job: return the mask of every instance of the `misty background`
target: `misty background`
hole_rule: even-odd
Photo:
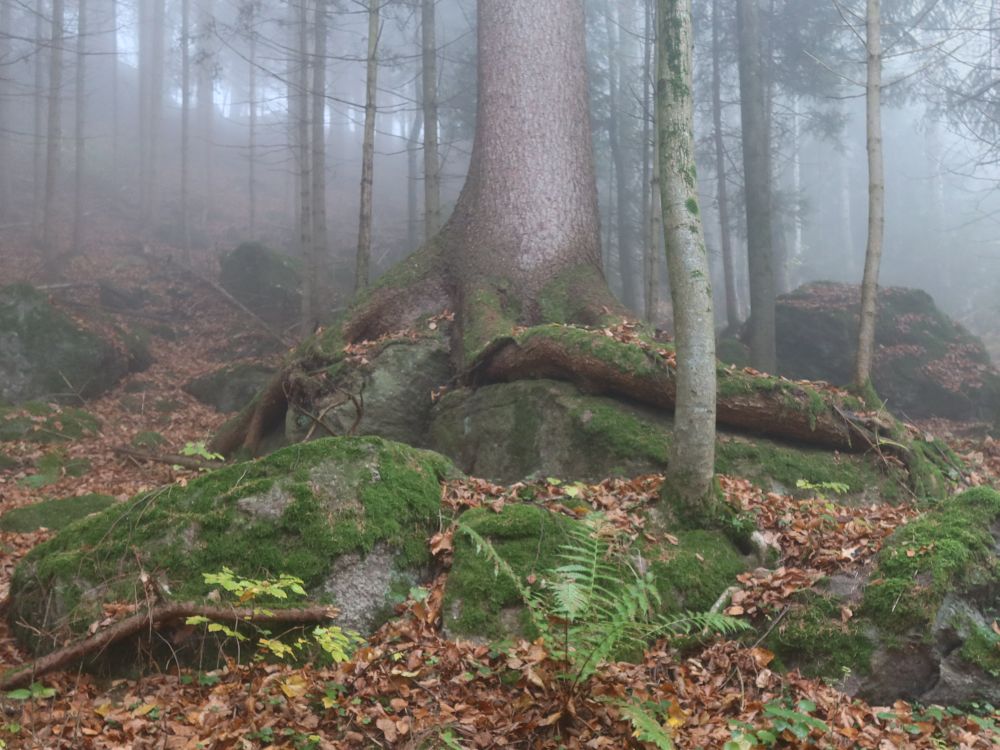
[[[57,267],[101,246],[128,245],[210,267],[219,253],[253,238],[295,256],[303,256],[297,98],[314,79],[301,69],[322,57],[327,229],[321,252],[326,303],[342,308],[352,296],[358,239],[370,17],[368,2],[330,1],[325,54],[317,55],[311,26],[302,50],[302,5],[275,0],[0,0],[0,254],[30,245]],[[917,3],[887,2],[885,81],[886,240],[881,283],[925,288],[945,310],[980,334],[997,356],[997,296],[1000,261],[994,90],[1000,23],[995,2]],[[859,283],[864,261],[868,197],[864,123],[864,51],[857,34],[862,4],[827,0],[764,1],[775,227],[779,292],[819,279]],[[424,150],[428,107],[422,80],[428,52],[433,57],[442,217],[446,219],[463,184],[470,153],[475,118],[475,7],[470,0],[394,0],[379,6],[371,255],[373,277],[420,246],[428,233]],[[587,0],[591,104],[606,273],[614,291],[639,312],[644,308],[645,247],[663,242],[653,227],[653,3],[648,0]],[[718,145],[722,146],[738,318],[748,314],[734,2],[695,0],[696,124],[704,221],[714,268],[719,326],[727,324],[719,216]],[[654,320],[669,327],[668,295],[660,259]],[[429,5],[433,19],[432,49],[422,28]]]

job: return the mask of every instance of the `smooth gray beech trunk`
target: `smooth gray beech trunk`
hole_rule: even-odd
[[[661,241],[660,227],[662,215],[662,207],[659,192],[658,138],[655,131],[656,124],[654,96],[655,88],[655,68],[657,57],[655,38],[656,11],[654,2],[646,0],[643,57],[643,109],[644,113],[643,136],[643,201],[644,235],[643,239],[644,319],[654,325],[659,299],[659,256]]]
[[[664,493],[689,519],[707,518],[714,503],[716,385],[715,332],[710,268],[699,210],[693,129],[691,0],[660,0],[658,26],[659,57],[657,86],[658,136],[660,149],[661,191],[666,251],[674,315],[677,362],[677,387],[674,432]]]
[[[50,67],[48,101],[44,205],[42,231],[42,242],[45,264],[48,271],[53,271],[55,248],[55,220],[57,181],[59,176],[62,133],[61,115],[62,111],[61,102],[64,31],[64,0],[53,0],[52,7],[50,46]]]
[[[866,131],[869,178],[869,204],[868,231],[865,264],[861,293],[861,310],[854,384],[858,389],[865,389],[870,383],[874,346],[877,305],[877,292],[884,233],[884,210],[885,192],[881,116],[882,61],[880,0],[867,0],[866,25],[867,80],[866,85]]]
[[[562,273],[583,265],[602,282],[598,210],[589,111],[583,8],[581,0],[478,0],[479,89],[476,133],[469,174],[450,225],[457,234],[453,270],[467,292],[491,280],[503,279],[510,295],[525,303],[523,318],[537,318],[536,293]]]
[[[739,63],[742,132],[751,314],[750,351],[751,364],[758,370],[776,372],[775,312],[775,288],[772,249],[771,185],[767,112],[767,94],[763,68],[759,0],[737,0],[738,13]]]
[[[181,13],[182,17],[180,50],[182,67],[181,84],[181,171],[180,202],[181,232],[187,263],[191,264],[190,219],[189,211],[190,199],[190,125],[191,103],[191,66],[190,43],[191,26],[190,19],[190,0],[182,0]]]
[[[440,198],[440,162],[438,148],[437,54],[436,35],[436,0],[422,0],[421,13],[421,26],[422,70],[421,69],[424,143],[424,195],[425,239],[429,240],[435,236],[442,226]]]
[[[377,56],[379,36],[381,31],[380,12],[380,0],[369,0],[369,19],[364,132],[362,154],[362,169],[359,217],[359,232],[356,258],[355,293],[367,288],[369,282],[373,219],[373,180],[374,164],[378,62]]]

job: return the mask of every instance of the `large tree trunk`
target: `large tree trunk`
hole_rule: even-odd
[[[751,313],[751,362],[756,369],[771,372],[776,370],[774,270],[772,261],[771,186],[769,167],[769,145],[766,106],[766,90],[763,67],[760,23],[759,0],[738,0],[739,71],[741,95],[742,137],[744,162]]]
[[[643,216],[644,234],[643,249],[644,301],[644,319],[654,326],[659,299],[659,269],[658,258],[661,242],[659,228],[662,206],[659,193],[660,176],[658,139],[655,133],[656,120],[653,96],[655,88],[654,71],[658,56],[658,50],[655,42],[656,2],[645,0],[645,17],[643,63],[643,97],[644,101],[643,148]]]
[[[45,264],[48,272],[54,271],[56,244],[56,224],[55,220],[57,181],[59,176],[62,133],[61,116],[62,111],[61,100],[64,30],[64,0],[53,0],[50,45],[50,64],[46,150],[45,184],[42,241]]]
[[[740,324],[738,301],[736,289],[735,266],[730,221],[730,210],[727,179],[726,154],[723,132],[722,103],[722,64],[721,33],[722,29],[721,8],[721,0],[712,0],[712,94],[713,136],[715,153],[717,188],[717,200],[725,291],[727,330],[732,333],[738,331]]]
[[[86,92],[87,78],[88,8],[88,0],[79,0],[76,52],[75,101],[75,129],[74,205],[72,245],[74,253],[80,253],[82,249],[84,226],[84,191],[86,156],[86,120],[87,98]]]
[[[705,246],[698,202],[693,126],[691,0],[660,0],[658,41],[661,48],[657,80],[658,138],[660,147],[662,204],[677,352],[674,436],[664,491],[666,497],[688,520],[709,518],[714,512],[714,485],[716,397],[715,333],[710,266]]]
[[[313,73],[311,94],[312,104],[310,123],[311,127],[311,180],[313,257],[315,265],[315,292],[322,288],[323,270],[327,261],[328,252],[326,172],[327,168],[325,128],[328,15],[328,0],[315,0],[314,28]],[[317,297],[313,323],[317,325],[321,316]]]
[[[868,0],[866,20],[867,81],[866,92],[866,127],[869,179],[869,202],[868,233],[865,264],[861,293],[861,311],[854,385],[861,390],[869,386],[873,359],[877,302],[877,289],[882,250],[884,227],[884,171],[882,146],[881,105],[881,68],[882,64],[880,0]]]
[[[422,38],[422,68],[421,72],[424,140],[424,186],[425,240],[430,241],[438,232],[442,223],[440,200],[440,164],[438,150],[437,58],[435,0],[422,0],[421,34]]]
[[[358,243],[356,257],[355,294],[368,287],[372,239],[373,211],[373,181],[378,64],[377,56],[379,35],[381,30],[379,6],[380,0],[369,0],[369,23],[364,132],[362,154],[362,168]]]
[[[317,281],[319,273],[319,262],[313,237],[313,210],[311,173],[313,162],[310,146],[311,135],[309,124],[310,103],[309,90],[309,17],[307,5],[304,0],[298,6],[297,28],[298,32],[298,57],[299,65],[297,77],[298,82],[296,98],[299,193],[299,228],[300,246],[304,255],[306,272],[302,292],[301,330],[304,337],[316,327]]]

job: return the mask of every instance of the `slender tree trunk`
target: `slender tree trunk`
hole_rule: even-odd
[[[654,325],[658,305],[659,277],[658,256],[661,243],[657,225],[661,204],[659,192],[658,137],[655,131],[656,119],[653,98],[655,88],[654,65],[658,59],[655,42],[656,31],[655,27],[656,15],[655,2],[644,1],[645,16],[643,62],[643,97],[644,101],[643,144],[643,223],[645,235],[643,245],[644,305],[644,320]]]
[[[369,270],[372,242],[373,206],[373,180],[378,62],[377,55],[379,38],[381,31],[379,8],[379,0],[369,0],[369,17],[365,112],[358,244],[356,262],[355,294],[369,286]]]
[[[7,76],[0,76],[0,165],[7,165],[11,165],[9,141],[10,120],[9,113],[13,103],[10,94]],[[9,209],[11,203],[12,189],[12,169],[8,166],[0,169],[0,217],[4,217]],[[12,21],[11,0],[0,0],[0,29],[11,30]],[[11,44],[7,38],[0,34],[0,61],[6,61],[10,54]]]
[[[715,152],[717,185],[717,199],[725,292],[727,331],[736,332],[740,325],[733,246],[731,232],[725,145],[723,134],[722,90],[721,35],[722,27],[721,8],[722,0],[712,0],[712,94],[713,136]]]
[[[317,282],[321,279],[328,252],[326,212],[326,133],[325,122],[326,104],[327,24],[328,0],[315,0],[314,29],[315,33],[313,63],[311,129],[311,162],[312,234],[316,274],[314,278]],[[317,324],[320,318],[319,295],[314,293],[313,300],[313,326]]]
[[[251,238],[256,237],[256,221],[257,205],[256,182],[257,142],[257,45],[256,22],[256,0],[252,0],[249,5],[248,31],[249,37],[249,60],[248,69],[249,107],[248,160],[248,187],[249,233]]]
[[[200,9],[198,29],[199,42],[197,86],[198,92],[198,129],[201,142],[202,181],[201,210],[201,226],[206,227],[212,212],[212,198],[214,190],[213,160],[214,102],[215,57],[212,50],[212,38],[214,33],[213,0],[200,0],[199,5]]]
[[[867,74],[866,95],[866,128],[869,181],[869,201],[868,234],[863,281],[861,291],[861,316],[858,339],[858,349],[854,380],[854,386],[864,390],[870,385],[874,347],[877,304],[877,293],[884,232],[884,171],[882,145],[881,102],[882,72],[881,23],[880,0],[867,0],[866,27]]]
[[[151,33],[150,8],[147,3],[138,3],[136,7],[138,30],[138,139],[137,144],[140,216],[140,222],[143,227],[147,224],[149,212],[148,145],[149,141],[150,97],[150,59]]]
[[[299,142],[301,120],[304,116],[301,110],[303,102],[301,94],[301,76],[300,72],[301,56],[290,52],[285,73],[287,110],[287,137],[289,153],[289,161],[293,166],[288,171],[290,175],[289,186],[292,208],[291,215],[296,229],[301,229],[302,208],[301,203],[301,146]],[[294,3],[288,3],[285,25],[287,32],[286,46],[288,50],[298,50],[300,45],[299,36],[300,31],[299,12]],[[299,256],[305,260],[308,256],[309,249],[301,245],[301,231],[293,232]],[[304,296],[309,282],[305,279],[302,291]]]
[[[437,58],[435,0],[422,0],[422,18],[421,23],[422,45],[422,95],[424,130],[424,193],[425,239],[429,240],[436,235],[442,224],[440,200],[440,168],[438,148]]]
[[[792,122],[791,137],[792,167],[792,189],[793,199],[798,202],[802,194],[802,153],[801,149],[802,131],[799,110],[799,98],[796,94],[792,99]],[[796,269],[800,266],[804,251],[804,235],[801,206],[797,203],[793,208],[793,232],[792,251],[789,266],[787,270],[789,284],[790,288],[798,283],[798,275],[792,273],[792,268]]]
[[[420,244],[419,236],[418,191],[417,187],[419,178],[418,167],[418,157],[420,140],[420,134],[423,124],[423,112],[422,107],[418,106],[413,119],[407,144],[408,158],[407,207],[408,222],[407,220],[408,251],[412,253],[417,250]]]
[[[148,175],[149,183],[149,226],[154,229],[158,226],[160,218],[160,191],[159,178],[161,147],[161,137],[163,122],[163,107],[165,60],[165,0],[154,0],[151,35],[151,62],[148,159],[149,163]]]
[[[53,0],[50,45],[50,65],[46,149],[45,192],[42,237],[43,250],[46,268],[51,273],[54,269],[56,246],[55,207],[56,203],[57,181],[59,176],[62,133],[61,116],[61,100],[64,30],[64,0]]]
[[[608,120],[608,132],[611,156],[615,170],[616,235],[623,301],[626,306],[634,311],[642,309],[641,295],[634,243],[634,227],[630,207],[634,200],[626,151],[623,145],[623,108],[621,100],[622,80],[622,66],[619,58],[621,43],[619,32],[620,20],[615,12],[614,4],[609,0],[605,8],[606,30],[608,43],[610,108]]]
[[[84,189],[86,162],[86,118],[87,98],[86,94],[87,70],[88,4],[87,0],[78,0],[78,21],[76,51],[75,101],[75,120],[74,137],[75,143],[74,192],[74,208],[72,236],[73,253],[80,253],[82,249],[84,228]]]
[[[675,323],[677,355],[677,383],[674,432],[664,498],[675,503],[686,520],[712,521],[714,512],[714,471],[716,396],[715,336],[710,267],[704,241],[699,209],[693,132],[691,0],[660,0],[659,37],[661,52],[658,70],[658,133],[662,179],[661,188],[666,246]]]
[[[316,309],[317,281],[319,273],[319,261],[313,240],[312,197],[312,152],[310,148],[309,105],[309,74],[310,68],[309,45],[309,18],[306,0],[301,0],[298,6],[298,56],[299,62],[297,95],[298,131],[297,135],[300,205],[299,227],[300,231],[300,245],[305,256],[306,271],[302,293],[302,312],[301,331],[303,336],[309,335],[316,326]]]
[[[33,200],[32,205],[33,233],[37,242],[42,243],[44,215],[44,187],[45,173],[44,169],[45,141],[43,134],[44,107],[46,99],[45,95],[46,73],[45,69],[46,57],[40,50],[34,55],[34,64],[33,131]],[[47,9],[44,0],[38,4],[38,11],[35,15],[34,36],[40,45],[43,38],[45,13]]]
[[[769,169],[769,145],[767,124],[766,89],[764,77],[758,0],[738,0],[739,69],[741,96],[742,138],[744,162],[751,314],[751,330],[750,335],[751,363],[757,370],[776,372],[774,265],[772,257],[771,188]]]
[[[180,193],[181,231],[187,264],[191,266],[190,201],[190,121],[191,99],[191,81],[190,36],[191,32],[190,13],[190,0],[182,0],[181,57],[182,63],[181,90],[181,178]]]
[[[119,186],[120,174],[120,138],[121,134],[120,117],[120,87],[118,45],[118,0],[110,0],[110,56],[112,111],[112,172],[115,186]]]

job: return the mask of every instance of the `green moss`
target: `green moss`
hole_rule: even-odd
[[[22,411],[9,410],[5,415],[0,415],[0,441],[27,441],[43,444],[73,440],[99,433],[101,428],[100,422],[91,414],[82,409],[66,407],[54,408],[36,402],[24,406]]]
[[[508,283],[501,279],[483,280],[466,294],[463,301],[462,329],[463,361],[464,365],[471,365],[489,344],[498,339],[511,336],[520,315],[519,301],[511,292]]]
[[[778,627],[771,631],[767,645],[776,655],[784,667],[798,667],[809,677],[840,678],[847,670],[866,675],[870,670],[870,660],[874,650],[874,644],[856,623],[841,623],[840,603],[834,599],[808,590],[797,596],[798,600]]]
[[[666,612],[703,611],[711,607],[724,590],[736,582],[736,577],[746,569],[745,562],[726,534],[720,531],[688,530],[675,533],[680,544],[647,549],[646,553],[652,560],[651,568]]]
[[[997,573],[983,570],[983,563],[993,551],[995,542],[989,530],[1000,518],[1000,493],[988,488],[976,488],[956,496],[939,509],[928,513],[897,530],[883,548],[866,592],[860,612],[888,633],[902,633],[914,628],[925,628],[933,619],[947,593],[973,585],[978,577]]]
[[[57,589],[60,597],[73,597],[102,582],[123,580],[135,584],[137,553],[147,570],[157,570],[169,577],[168,586],[178,600],[197,599],[209,593],[201,575],[227,566],[243,577],[260,578],[286,573],[302,578],[314,591],[329,573],[337,557],[346,553],[368,553],[380,541],[396,549],[398,565],[411,568],[429,562],[426,539],[440,524],[440,479],[455,473],[449,462],[441,456],[376,438],[336,438],[291,446],[259,461],[231,466],[191,481],[187,487],[173,486],[146,493],[70,526],[52,540],[35,548],[16,570],[14,589],[20,592],[18,606],[42,617],[37,608]],[[69,613],[70,630],[80,631],[94,611]]]
[[[72,523],[93,513],[102,511],[115,503],[115,498],[105,495],[89,494],[81,496],[49,500],[8,511],[0,517],[0,529],[20,533],[27,533],[43,527],[56,531],[60,530]]]
[[[901,483],[906,481],[904,475],[885,475],[868,457],[842,454],[820,449],[794,447],[763,439],[757,439],[751,442],[743,439],[723,439],[718,442],[716,457],[716,471],[721,474],[745,476],[766,489],[775,481],[788,490],[794,489],[798,480],[803,479],[815,484],[836,483],[847,485],[850,493],[860,493],[877,489],[882,499],[895,501],[899,496]]]
[[[142,431],[135,436],[131,442],[132,446],[139,449],[150,450],[155,450],[164,445],[167,441],[165,437],[160,433],[155,431]]]
[[[698,216],[700,212],[697,200],[694,198],[690,198],[684,203],[689,213],[694,216]]]
[[[510,633],[500,618],[505,609],[521,607],[522,601],[513,582],[501,572],[495,570],[493,562],[475,549],[474,542],[459,532],[455,537],[454,561],[448,580],[443,608],[447,627],[453,634],[497,639]],[[525,586],[531,574],[538,575],[559,565],[559,547],[569,539],[566,529],[570,523],[577,523],[534,504],[506,505],[501,514],[485,509],[473,509],[463,514],[459,519],[492,543],[496,551],[520,577]]]
[[[716,349],[716,354],[719,360],[723,363],[741,369],[750,365],[749,348],[739,340],[728,336],[725,336],[719,339]]]
[[[63,449],[58,449],[45,454],[35,461],[36,473],[23,478],[18,482],[24,486],[38,489],[55,483],[64,477],[76,477],[83,476],[91,467],[90,461],[82,458],[69,458]]]
[[[960,652],[962,657],[968,662],[977,666],[985,672],[993,677],[1000,679],[1000,637],[990,629],[976,625],[966,640]]]
[[[594,267],[588,264],[583,264],[567,269],[546,284],[536,297],[541,323],[571,324],[587,318],[587,307],[597,294],[606,294],[606,282],[596,271]]]
[[[583,433],[602,448],[610,451],[621,460],[640,459],[665,465],[668,460],[670,446],[668,433],[661,428],[630,414],[623,409],[613,407],[603,400],[581,396],[579,404],[573,409],[572,414]]]
[[[598,331],[562,325],[542,325],[527,329],[516,336],[516,341],[523,345],[545,338],[555,341],[577,357],[596,359],[609,364],[623,371],[643,375],[665,372],[667,366],[662,356],[654,351],[648,352],[637,346],[620,342]],[[655,344],[655,349],[671,349],[667,346]]]

